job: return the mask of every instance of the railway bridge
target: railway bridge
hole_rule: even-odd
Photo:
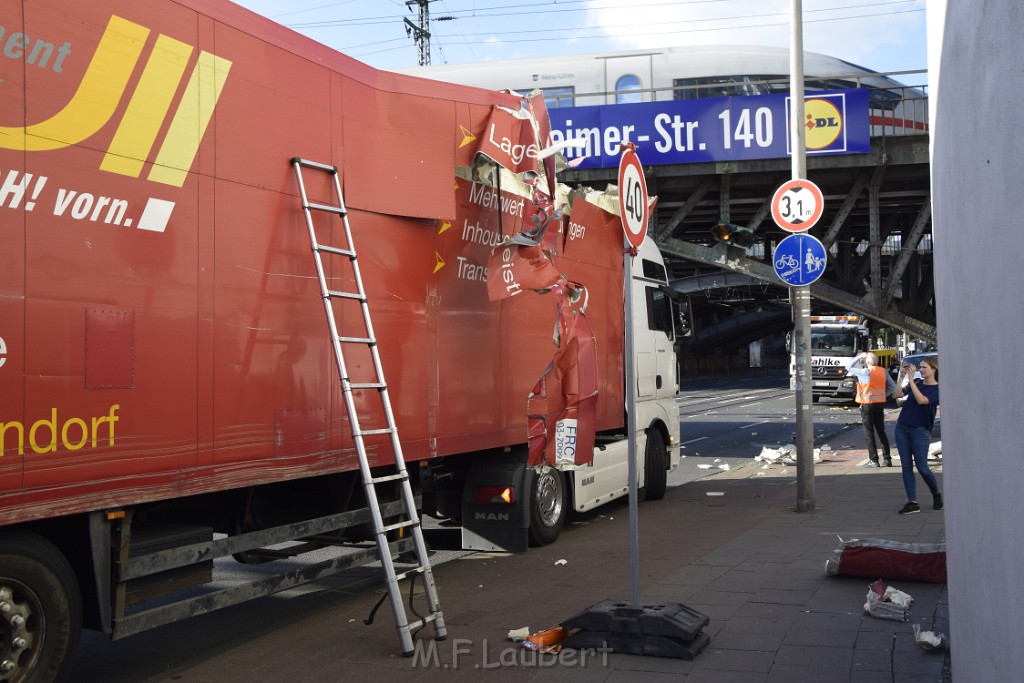
[[[807,177],[821,188],[825,199],[824,214],[810,233],[822,241],[830,255],[826,273],[810,287],[814,313],[848,311],[863,314],[882,327],[891,327],[936,344],[936,310],[934,294],[928,133],[897,134],[883,126],[872,128],[870,153],[807,157]],[[774,245],[789,234],[773,224],[770,203],[775,190],[792,176],[790,158],[652,166],[645,168],[649,193],[658,200],[649,230],[667,258],[674,289],[688,301],[693,346],[721,344],[725,337],[735,344],[744,344],[790,326],[788,288],[777,278],[771,261]],[[716,241],[710,229],[721,221],[751,228],[755,240],[752,247],[743,249]],[[596,187],[617,182],[616,168],[565,171],[563,181]]]

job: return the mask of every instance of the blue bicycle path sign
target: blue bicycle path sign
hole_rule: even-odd
[[[787,284],[793,286],[802,286],[809,285],[821,277],[824,272],[827,261],[827,252],[821,241],[811,235],[804,233],[798,233],[789,236],[780,241],[776,247],[773,255],[775,273]]]

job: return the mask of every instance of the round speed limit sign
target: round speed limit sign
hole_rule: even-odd
[[[648,194],[643,170],[640,162],[634,150],[626,148],[621,158],[618,172],[619,192],[619,205],[620,215],[627,240],[635,248],[639,248],[645,238],[647,232],[648,212]]]
[[[774,221],[780,228],[792,232],[802,232],[812,227],[821,218],[824,202],[822,192],[813,182],[801,179],[795,179],[782,184],[776,191],[772,200],[772,213]]]

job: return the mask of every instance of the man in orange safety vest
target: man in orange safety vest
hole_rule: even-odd
[[[884,416],[884,405],[888,397],[896,391],[895,382],[884,369],[878,365],[878,356],[868,351],[856,357],[848,364],[847,371],[857,377],[856,403],[860,404],[862,423],[867,444],[869,459],[868,467],[880,467],[876,438],[882,444],[882,454],[885,466],[891,467],[890,443],[885,431]]]

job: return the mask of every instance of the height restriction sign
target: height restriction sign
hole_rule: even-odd
[[[794,179],[786,182],[777,189],[772,200],[772,213],[774,221],[780,228],[792,232],[802,232],[812,227],[822,216],[824,200],[821,190],[812,181],[801,179]]]

